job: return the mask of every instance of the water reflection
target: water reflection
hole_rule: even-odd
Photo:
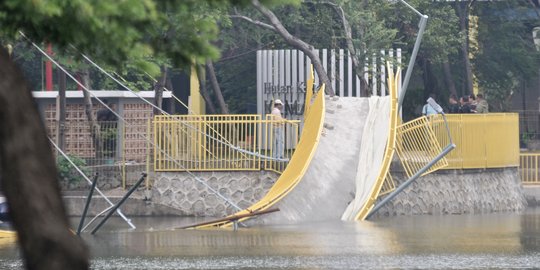
[[[397,239],[390,230],[378,227],[370,223],[359,223],[327,222],[312,224],[243,228],[238,231],[226,230],[171,230],[150,232],[146,231],[107,231],[94,236],[84,236],[85,240],[92,246],[100,246],[95,251],[95,256],[103,256],[114,253],[121,255],[147,256],[229,256],[241,254],[248,256],[258,256],[270,254],[280,256],[298,255],[305,256],[317,256],[337,254],[352,254],[369,252],[377,254],[398,253],[396,247]]]
[[[191,220],[172,218],[135,218],[136,230],[127,230],[125,225],[119,218],[106,225],[95,237],[86,233],[83,237],[91,248],[93,269],[374,269],[417,269],[454,269],[491,268],[508,269],[538,267],[540,261],[540,210],[529,210],[521,215],[512,213],[481,215],[396,217],[364,222],[325,222],[304,224],[243,228],[236,232],[229,230],[174,230],[170,229],[195,222]],[[22,269],[15,247],[0,247],[0,269]]]

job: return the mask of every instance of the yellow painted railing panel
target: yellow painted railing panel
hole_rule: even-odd
[[[397,135],[396,150],[406,174],[409,178],[425,166],[439,154],[442,152],[442,148],[431,126],[429,118],[424,116],[400,125],[397,128]],[[448,161],[444,157],[431,167],[422,175],[426,175],[432,172],[445,167],[448,165]]]
[[[519,123],[518,114],[512,113],[492,113],[488,114],[446,114],[448,121],[451,135],[456,148],[446,156],[449,164],[445,169],[467,169],[490,168],[515,167],[519,166]],[[448,145],[448,136],[441,116],[434,116],[430,120],[438,140],[441,145]]]
[[[260,170],[262,162],[266,169],[275,171],[279,173],[285,169],[286,161],[262,158],[267,156],[272,157],[274,151],[273,146],[273,139],[274,127],[278,125],[284,129],[284,159],[290,158],[298,142],[298,127],[299,121],[263,119],[258,115],[174,115],[155,117],[154,121],[155,143],[156,148],[154,152],[154,171],[214,171],[247,170]]]
[[[324,120],[325,103],[324,98],[324,86],[319,91],[310,109],[309,115],[305,119],[303,131],[300,140],[294,153],[288,165],[276,182],[263,198],[259,201],[246,209],[238,212],[229,217],[233,217],[243,215],[268,209],[276,203],[292,190],[297,185],[304,175],[314,155],[318,145],[322,131]],[[221,221],[214,223],[204,225],[196,228],[231,226],[231,221]]]
[[[311,65],[310,68],[310,75],[306,83],[306,90],[304,108],[304,116],[307,116],[310,107],[313,94],[314,78],[313,65]]]
[[[540,184],[540,177],[539,173],[540,163],[540,153],[520,153],[520,168],[521,180],[523,184],[528,185],[535,185]]]

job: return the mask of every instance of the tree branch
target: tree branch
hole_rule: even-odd
[[[265,16],[274,28],[274,31],[278,33],[289,45],[293,46],[298,49],[305,53],[311,60],[314,67],[321,80],[326,86],[325,91],[331,96],[335,95],[334,89],[332,88],[330,80],[327,74],[322,65],[321,61],[319,57],[315,52],[314,47],[297,37],[291,34],[283,25],[277,16],[270,10],[264,6],[257,0],[252,0],[251,2],[254,7],[264,16]]]
[[[244,20],[253,24],[264,28],[270,30],[277,32],[276,28],[271,25],[268,24],[251,18],[243,15],[237,14],[233,15],[231,15],[228,17],[235,18],[236,18]]]

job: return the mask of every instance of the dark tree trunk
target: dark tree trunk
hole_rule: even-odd
[[[168,71],[166,66],[162,66],[161,69],[161,75],[158,79],[154,86],[155,96],[154,101],[154,105],[159,108],[162,108],[163,92],[165,85],[167,79]],[[161,111],[154,107],[153,111],[154,115],[160,115]]]
[[[64,150],[65,146],[65,138],[66,116],[66,74],[61,71],[58,74],[59,92],[58,105],[59,109],[58,114],[59,112],[58,121],[58,145],[60,149]]]
[[[214,93],[217,99],[220,110],[222,114],[229,114],[229,111],[226,103],[225,103],[223,95],[219,85],[213,64],[211,60],[207,60],[206,63],[206,68],[208,72],[210,82],[211,82]]]
[[[196,72],[197,70],[197,77],[199,81],[200,90],[199,90],[204,100],[205,100],[206,108],[211,114],[217,114],[217,111],[208,92],[208,90],[206,82],[206,77],[205,70],[203,65],[197,65]]]
[[[466,82],[466,86],[465,93],[469,94],[473,94],[473,77],[471,63],[469,57],[469,53],[468,22],[468,2],[460,2],[456,4],[456,8],[460,23],[460,29],[466,36],[466,38],[460,47],[464,65],[465,74]]]
[[[421,61],[423,69],[423,77],[425,94],[426,98],[431,93],[436,95],[437,97],[439,94],[439,89],[437,79],[433,71],[433,67],[430,60],[422,57]]]
[[[95,116],[93,112],[93,108],[92,99],[90,95],[86,90],[82,90],[83,96],[84,107],[92,139],[94,143],[95,157],[98,159],[103,157],[102,152],[103,147],[101,138],[100,133],[100,129],[99,125],[96,120]],[[78,74],[81,79],[82,83],[86,88],[86,89],[90,89],[89,76],[87,71],[83,71],[78,73]]]
[[[342,25],[344,30],[346,43],[347,44],[347,48],[351,56],[352,64],[354,68],[356,76],[357,76],[360,82],[360,90],[361,88],[360,96],[365,97],[369,96],[369,86],[364,77],[363,61],[359,61],[359,56],[353,43],[352,34],[352,30],[350,25],[347,19],[344,11],[342,7],[336,4],[332,3],[327,3],[332,6],[342,21]]]
[[[55,163],[43,124],[32,97],[28,84],[24,81],[22,73],[9,58],[5,50],[0,49],[0,78],[0,141],[1,171],[2,179],[1,184],[6,196],[14,226],[18,234],[18,238],[26,269],[72,270],[89,268],[87,249],[79,237],[70,232],[65,210],[60,194]]]
[[[271,29],[276,32],[290,45],[297,49],[301,50],[304,54],[310,58],[314,68],[318,75],[320,79],[325,85],[325,89],[327,94],[331,96],[335,96],[335,93],[330,80],[327,74],[322,65],[321,61],[319,57],[315,52],[314,47],[288,32],[281,22],[273,12],[265,7],[257,0],[252,0],[252,5],[262,14],[269,20],[273,28]]]
[[[172,114],[176,114],[177,113],[175,103],[176,105],[176,101],[173,94],[174,93],[172,83],[172,79],[171,81],[172,74],[169,76],[167,76],[166,84],[166,88],[170,91],[173,96],[173,98],[169,99],[169,107],[171,111],[170,113]]]
[[[458,93],[457,92],[452,74],[450,65],[448,60],[444,62],[443,63],[443,67],[445,78],[446,85],[448,86],[449,92],[457,97],[458,97]]]

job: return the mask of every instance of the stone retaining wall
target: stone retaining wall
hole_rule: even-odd
[[[403,215],[420,215],[431,214],[436,215],[498,212],[509,211],[521,211],[527,206],[517,167],[501,169],[442,170],[422,177],[408,187],[399,195],[378,211],[377,216]],[[402,173],[393,175],[398,184],[404,182],[406,177]]]
[[[397,215],[437,215],[500,212],[507,211],[521,211],[527,206],[517,167],[504,169],[468,170],[442,170],[422,177],[406,189],[378,212],[375,217]],[[191,216],[214,216],[219,217],[236,212],[234,208],[209,190],[206,186],[194,180],[192,176],[187,173],[173,172],[156,173],[155,181],[152,192],[152,204],[161,205],[175,210],[173,214]],[[243,209],[260,199],[272,186],[279,175],[273,172],[256,171],[258,172],[211,172],[195,173],[199,178]],[[398,184],[404,182],[406,177],[403,173],[394,171],[393,176]],[[345,209],[336,209],[337,212]]]
[[[155,180],[152,191],[152,199],[153,203],[172,207],[179,210],[181,214],[189,216],[221,216],[234,213],[237,209],[228,204],[206,186],[195,179],[192,175],[185,172],[157,172],[155,178]],[[195,176],[208,184],[212,189],[217,190],[220,194],[229,199],[241,208],[244,209],[261,199],[272,186],[279,176],[277,173],[265,171],[255,171],[251,172],[201,172],[195,173]]]

